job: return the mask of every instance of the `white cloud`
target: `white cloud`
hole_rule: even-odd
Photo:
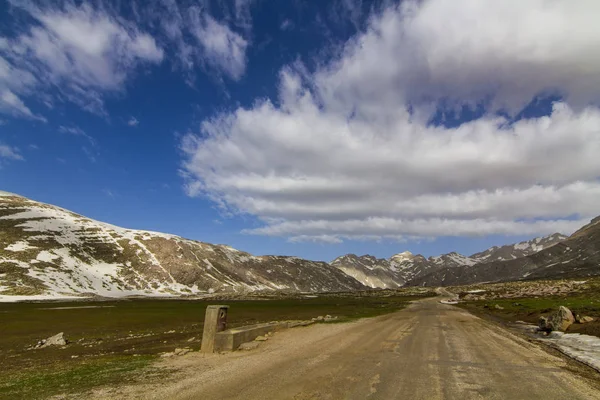
[[[58,130],[59,132],[76,136],[80,136],[85,137],[94,147],[96,144],[96,140],[85,132],[84,130],[79,127],[74,125],[70,126],[65,126],[61,125]]]
[[[17,95],[7,88],[0,88],[0,112],[4,112],[8,114],[32,119],[36,119],[46,123],[46,119],[40,116],[34,114],[24,103]]]
[[[6,145],[0,142],[0,159],[15,160],[24,160],[24,159],[20,153],[18,148]]]
[[[133,2],[117,7],[108,3],[78,3],[71,0],[49,3],[19,2],[12,0],[13,11],[10,16],[19,14],[19,29],[12,36],[0,37],[0,113],[45,121],[35,110],[40,105],[50,108],[63,101],[71,102],[92,113],[106,115],[104,103],[107,96],[121,94],[140,69],[161,63],[166,59],[176,71],[184,71],[186,81],[192,85],[198,71],[207,72],[221,81],[223,76],[238,81],[245,73],[252,26],[251,6],[254,0],[238,0],[228,5],[221,5],[219,11],[226,16],[218,20],[211,13],[207,1],[198,5],[172,0],[137,3]],[[128,20],[119,12],[130,8],[136,21]]]
[[[281,22],[280,26],[280,30],[284,31],[291,30],[294,28],[294,22],[289,19],[285,19]]]
[[[136,117],[131,116],[127,123],[130,126],[134,127],[138,125],[139,123],[139,122]]]
[[[67,99],[92,112],[103,113],[103,93],[123,91],[125,82],[140,65],[161,63],[164,53],[152,36],[140,30],[132,24],[103,10],[93,8],[87,3],[77,6],[68,3],[62,7],[39,8],[27,3],[15,4],[22,7],[37,22],[22,30],[18,36],[10,38],[0,38],[0,86],[3,102],[11,104],[14,112],[29,117],[33,116],[31,110],[15,95],[34,96],[36,91],[56,88]]]
[[[202,57],[203,61],[223,72],[229,76],[232,80],[239,80],[245,71],[246,63],[246,50],[248,43],[241,35],[233,31],[225,24],[218,21],[198,7],[194,7],[189,10],[191,23],[190,30],[196,39],[202,50]]]
[[[349,41],[334,60],[323,63],[312,73],[299,64],[281,69],[278,102],[260,99],[252,107],[218,115],[202,123],[200,135],[189,134],[182,138],[183,173],[189,195],[205,195],[230,212],[256,215],[265,225],[246,233],[289,237],[291,241],[389,238],[395,240],[418,237],[571,232],[600,211],[600,111],[595,102],[600,92],[600,58],[595,50],[600,44],[600,27],[592,16],[600,13],[600,3],[589,1],[517,1],[433,0],[422,2],[404,2],[372,16],[366,30]],[[487,103],[487,115],[453,129],[428,124],[432,114],[441,103],[451,107]],[[564,100],[555,104],[551,115],[512,123],[493,114],[502,107],[514,114],[538,95],[559,91]]]
[[[174,0],[165,0],[149,4],[145,4],[143,8],[147,9],[144,19],[156,21],[169,45],[170,60],[177,68],[183,70],[187,75],[186,81],[191,85],[195,80],[195,75],[199,69],[214,75],[220,79],[223,75],[233,80],[239,80],[245,72],[247,60],[246,52],[250,44],[247,37],[251,35],[252,25],[251,7],[254,0],[238,0],[234,2],[221,4],[221,13],[229,17],[218,20],[211,13],[207,1],[194,6]]]

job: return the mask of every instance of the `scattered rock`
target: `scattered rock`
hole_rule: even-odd
[[[36,348],[43,348],[51,346],[65,346],[69,343],[67,339],[64,337],[64,333],[62,332],[57,334],[46,339],[41,340],[33,347]]]
[[[256,341],[267,341],[268,339],[268,337],[264,336],[259,336],[254,339]]]
[[[160,356],[160,357],[165,358],[167,358],[175,356],[175,353],[173,352],[165,352],[167,353],[162,353]]]
[[[255,341],[253,342],[242,343],[238,348],[238,350],[252,350],[258,348],[260,345],[260,343]]]
[[[593,317],[587,316],[583,316],[577,315],[575,318],[576,322],[582,324],[593,322],[595,319]]]
[[[540,317],[538,325],[540,330],[545,332],[558,331],[565,331],[576,321],[571,311],[566,307],[560,306],[557,312],[554,313],[549,316],[544,316]]]
[[[504,310],[504,307],[501,306],[497,304],[495,304],[494,307],[495,309],[500,310]]]
[[[74,359],[80,357],[77,355],[71,355],[71,358]]]
[[[186,341],[188,342],[192,342],[196,340],[196,338],[194,337],[191,338]]]
[[[174,354],[178,356],[182,356],[192,351],[191,350],[190,348],[177,348],[174,350]]]

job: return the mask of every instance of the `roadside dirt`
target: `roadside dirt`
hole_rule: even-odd
[[[167,381],[102,390],[94,393],[94,398],[150,399],[434,399],[600,399],[600,385],[596,376],[579,375],[566,361],[492,323],[483,320],[462,309],[439,303],[439,298],[418,301],[400,312],[344,324],[324,324],[280,332],[255,350],[226,354],[204,355],[196,353],[162,362],[162,367],[179,371]]]

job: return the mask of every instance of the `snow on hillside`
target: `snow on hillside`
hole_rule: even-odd
[[[0,200],[0,301],[19,299],[36,299],[94,295],[106,297],[199,295],[220,292],[238,293],[263,290],[317,291],[363,289],[360,283],[325,263],[318,263],[290,257],[256,256],[222,245],[213,245],[185,239],[174,235],[122,228],[90,219],[61,208],[37,202],[9,194],[2,194]]]

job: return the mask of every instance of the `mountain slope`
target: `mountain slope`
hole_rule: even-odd
[[[556,233],[546,237],[500,247],[495,246],[485,251],[474,254],[468,257],[454,252],[426,258],[421,255],[414,255],[407,251],[394,255],[388,259],[379,259],[369,255],[357,256],[353,254],[348,254],[337,258],[330,263],[365,285],[374,288],[391,288],[405,285],[409,282],[413,282],[432,274],[439,273],[434,276],[447,276],[462,275],[463,268],[485,263],[518,259],[549,247],[565,239],[566,236]]]
[[[541,238],[537,238],[511,245],[507,245],[499,247],[495,246],[483,252],[477,253],[470,256],[471,259],[475,260],[479,263],[497,261],[505,261],[524,257],[536,253],[557,243],[565,240],[568,237],[559,233],[554,233],[554,234]]]
[[[407,283],[410,285],[435,286],[461,285],[474,283],[511,281],[527,279],[562,278],[573,278],[600,275],[600,216],[566,239],[545,248],[538,252],[523,257],[505,261],[495,261],[433,272]]]
[[[316,291],[335,291],[365,289],[363,285],[338,269],[324,262],[314,262],[293,257],[265,256],[258,257],[223,245],[215,245],[185,239],[177,236],[153,232],[125,229],[93,220],[55,206],[41,203],[8,193],[0,193],[0,296],[55,297],[88,293],[108,297],[135,295],[161,296],[221,292],[243,292],[261,290]]]

